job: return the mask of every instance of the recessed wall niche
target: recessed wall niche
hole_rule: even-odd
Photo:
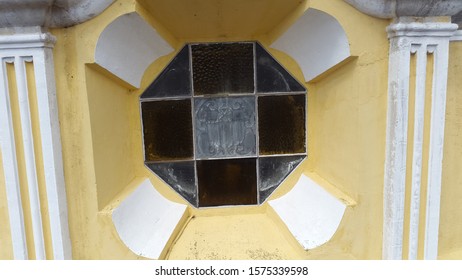
[[[154,81],[147,88],[140,97],[142,120],[145,165],[194,207],[208,207],[232,205],[257,205],[263,203],[306,156],[306,90],[259,42],[232,42],[226,43],[186,44]]]

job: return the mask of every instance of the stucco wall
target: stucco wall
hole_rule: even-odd
[[[297,259],[380,259],[382,252],[383,191],[387,97],[388,53],[389,45],[385,29],[389,22],[364,15],[341,0],[311,0],[309,6],[334,16],[346,31],[353,59],[306,85],[308,89],[308,157],[278,189],[271,198],[278,198],[289,192],[303,173],[318,177],[331,187],[354,200],[356,205],[348,207],[338,230],[330,242],[310,251],[304,251],[281,221],[269,206],[204,209],[188,208],[188,220],[182,220],[163,258],[180,259],[286,258]],[[140,259],[121,242],[111,220],[111,210],[146,176],[160,193],[172,202],[185,203],[183,199],[143,166],[141,126],[138,97],[174,56],[174,52],[160,58],[148,67],[143,77],[140,89],[134,89],[94,64],[96,43],[103,29],[120,15],[136,11],[164,37],[177,50],[185,43],[191,40],[190,34],[183,35],[172,33],[161,25],[148,11],[133,0],[119,0],[99,16],[85,23],[69,28],[51,30],[57,39],[54,55],[70,228],[74,259]],[[440,258],[462,258],[461,188],[462,148],[462,99],[458,92],[462,85],[461,76],[462,43],[451,43],[451,49],[443,173],[439,253]],[[308,6],[299,7],[277,24],[267,23],[273,29],[261,28],[266,32],[239,35],[240,24],[228,26],[230,34],[241,40],[259,40],[299,80],[303,81],[303,73],[296,61],[285,53],[268,47]],[[12,254],[3,173],[0,159],[0,259],[12,259]],[[198,40],[219,41],[230,39],[218,36]],[[182,21],[176,17],[171,20]]]
[[[449,74],[448,81],[447,103],[446,120],[444,150],[443,167],[440,228],[439,231],[440,236],[439,243],[439,257],[443,259],[461,259],[462,257],[462,188],[462,173],[460,172],[462,169],[462,98],[461,93],[462,81],[460,78],[462,74],[462,42],[452,42],[450,48]]]

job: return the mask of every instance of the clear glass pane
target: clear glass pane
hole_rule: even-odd
[[[259,158],[259,204],[263,203],[284,180],[299,164],[306,156],[282,156],[280,157],[267,157]]]
[[[199,207],[209,206],[232,205],[248,205],[257,204],[257,191],[256,168],[256,159],[229,159],[225,160],[197,161],[197,169],[199,189]]]
[[[193,159],[193,144],[192,127],[191,100],[186,100],[154,101],[141,103],[144,139],[145,157],[145,161],[166,161],[178,159]]]
[[[262,96],[258,97],[259,138],[259,149],[261,155],[286,154],[305,153],[305,137],[306,133],[305,122],[305,101],[306,97],[303,93],[298,95],[268,96]]]
[[[252,156],[256,155],[256,138],[255,115],[255,96],[249,97],[209,98],[196,98],[194,103],[195,113],[196,158],[200,159],[230,157],[237,157]]]
[[[174,97],[184,97],[191,96],[191,78],[189,56],[189,50],[188,46],[185,46],[172,61],[145,91],[140,98],[142,99],[151,98]]]
[[[256,46],[256,52],[257,68],[256,72],[257,80],[257,93],[288,92],[305,92],[306,90],[298,81],[267,52],[261,45],[257,43]]]
[[[181,162],[159,163],[147,163],[146,165],[157,175],[164,181],[169,185],[178,193],[190,203],[197,208],[197,189],[195,181],[195,164],[193,160],[189,162]]]
[[[254,70],[253,43],[217,43],[215,44],[208,44],[192,45],[193,85],[194,83],[194,95],[203,95],[225,93],[229,94],[238,93],[254,93]]]

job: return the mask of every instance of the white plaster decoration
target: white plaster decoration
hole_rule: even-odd
[[[59,120],[57,104],[53,56],[51,48],[45,48],[34,53],[34,71],[36,82],[36,87],[39,119],[40,131],[42,146],[43,162],[48,202],[48,207],[53,248],[53,254],[55,259],[72,259],[72,253],[68,223],[67,204],[62,157]]]
[[[137,255],[152,259],[159,259],[167,243],[172,236],[176,227],[185,213],[187,207],[185,205],[172,202],[163,197],[154,187],[147,178],[124,200],[120,204],[112,213],[112,219],[120,238],[129,249]]]
[[[106,9],[110,5],[115,1],[113,0],[97,0],[99,1],[91,0],[55,0],[51,9],[51,15],[48,27],[67,27],[84,22],[98,15]]]
[[[119,17],[106,27],[100,36],[97,43],[95,55],[95,62],[102,67],[132,86],[138,88],[140,87],[142,77],[147,67],[157,59],[173,51],[173,48],[148,24],[135,12],[133,12]]]
[[[415,107],[414,120],[414,133],[413,152],[412,173],[411,186],[410,217],[409,250],[408,259],[417,259],[418,247],[419,222],[420,216],[420,204],[422,172],[422,159],[424,132],[425,100],[426,87],[427,65],[427,46],[420,44],[413,44],[411,47],[411,53],[413,53],[417,56],[416,73]]]
[[[20,190],[20,184],[17,163],[14,131],[12,117],[12,112],[8,84],[8,79],[5,64],[8,62],[13,62],[15,58],[5,58],[0,55],[0,144],[2,155],[5,181],[9,215],[12,241],[14,258],[23,260],[28,259],[27,244],[26,245],[25,229]]]
[[[442,162],[445,118],[445,110],[448,64],[449,40],[457,29],[457,25],[449,23],[425,22],[415,22],[409,18],[401,18],[388,27],[388,32],[390,41],[389,82],[385,173],[384,188],[384,216],[383,259],[401,259],[403,255],[403,235],[407,161],[408,133],[408,127],[410,68],[411,53],[415,53],[417,57],[416,74],[415,123],[412,166],[409,254],[408,258],[413,259],[417,258],[420,205],[420,195],[422,172],[424,116],[427,69],[427,53],[434,53],[433,79],[430,133],[427,192],[426,205],[426,219],[424,259],[436,259],[437,255]]]
[[[306,81],[310,81],[341,62],[350,57],[350,49],[348,39],[344,30],[337,20],[333,17],[326,13],[316,9],[311,8],[301,17],[280,37],[270,46],[286,53],[296,60],[300,66],[304,74]]]
[[[25,61],[32,62],[32,57],[22,56],[16,56],[14,63],[15,72],[18,95],[21,123],[24,157],[27,180],[30,207],[36,259],[41,260],[46,259],[41,212],[40,205],[40,201],[35,160],[34,142],[32,128],[32,121],[30,112],[29,91],[28,93]]]
[[[393,18],[407,16],[423,17],[442,16],[451,16],[456,14],[462,10],[462,1],[458,0],[436,0],[432,1],[412,0],[343,0],[362,12],[369,15],[380,18]]]
[[[52,56],[52,47],[56,39],[50,34],[45,33],[39,28],[17,28],[14,33],[21,35],[6,35],[0,36],[0,59],[15,58],[15,74],[18,86],[18,91],[23,139],[25,154],[26,169],[33,222],[34,240],[37,258],[44,258],[46,253],[41,251],[43,246],[39,241],[44,238],[38,233],[43,229],[39,220],[40,210],[36,179],[35,153],[30,125],[31,118],[28,98],[27,79],[24,67],[24,60],[33,61],[35,80],[35,90],[37,95],[38,117],[42,147],[44,174],[47,193],[48,211],[50,222],[53,253],[55,259],[68,259],[72,258],[71,248],[68,225],[66,195],[65,190],[59,124],[57,109],[56,91],[54,80],[54,66]],[[9,162],[13,163],[8,153],[14,153],[14,139],[12,121],[7,121],[0,127],[1,131],[9,131],[10,136],[4,132],[0,134],[2,143],[9,142],[2,146],[2,152]],[[24,223],[17,218],[22,214],[10,210],[10,222],[12,224]],[[16,169],[4,172],[16,175],[9,175],[9,179],[17,175],[18,164],[8,165],[4,163],[4,168]],[[7,180],[7,191],[19,192],[18,186],[11,180]],[[12,201],[20,210],[15,211],[23,211],[20,202]],[[2,87],[7,90],[7,81],[3,81]],[[16,233],[12,231],[13,239],[17,238]],[[9,107],[9,101],[2,106]],[[11,106],[7,111],[11,116]]]
[[[48,0],[21,1],[15,0],[0,0],[0,27],[22,27],[31,26],[54,27],[68,27],[88,20],[98,15],[106,9],[114,0]]]
[[[329,241],[338,229],[346,208],[344,203],[329,193],[311,179],[304,175],[302,175],[299,180],[290,192],[279,198],[268,202],[288,228],[289,230],[305,250],[313,249]]]

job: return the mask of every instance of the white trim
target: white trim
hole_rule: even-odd
[[[424,17],[453,16],[462,10],[462,2],[459,0],[441,0],[433,1],[430,6],[426,1],[418,0],[343,0],[365,14],[380,18],[395,18],[401,16]]]
[[[383,241],[383,259],[401,259],[403,251],[404,208],[405,200],[407,162],[408,129],[410,60],[411,53],[417,52],[415,122],[411,196],[409,251],[409,259],[417,259],[418,243],[419,214],[422,163],[423,153],[423,132],[425,109],[426,57],[428,52],[435,52],[434,62],[430,135],[430,141],[426,206],[427,211],[426,218],[424,253],[424,259],[437,259],[442,166],[448,65],[449,41],[457,29],[457,25],[449,23],[421,22],[409,22],[409,17],[390,25],[387,29],[390,41],[389,77],[386,153],[384,187],[384,218]]]
[[[339,226],[347,206],[340,200],[329,193],[321,186],[307,176],[302,175],[291,191],[285,195],[277,199],[272,200],[268,202],[288,228],[291,233],[305,250],[313,249],[326,243],[333,237]]]
[[[21,200],[19,174],[18,175],[14,132],[11,108],[8,85],[8,79],[5,67],[6,61],[12,58],[5,58],[0,55],[0,142],[0,148],[2,151],[3,164],[7,197],[11,233],[14,259],[28,259],[22,203]]]
[[[136,12],[132,12],[119,17],[109,24],[103,31],[98,40],[95,53],[95,63],[134,87],[139,89],[141,81],[147,67],[160,57],[172,52],[173,48],[140,16]]]
[[[31,57],[22,57],[16,56],[14,64],[19,104],[22,134],[22,138],[24,151],[24,158],[26,170],[27,182],[30,206],[35,252],[35,256],[37,260],[41,260],[46,259],[41,212],[37,175],[37,168],[35,162],[35,155],[34,142],[32,128],[32,123],[30,111],[29,95],[28,91],[25,64],[26,60],[31,61]]]
[[[43,162],[48,202],[48,208],[52,240],[54,259],[72,259],[72,254],[70,236],[68,224],[67,203],[63,168],[59,121],[54,78],[53,57],[52,50],[46,48],[34,54],[34,68],[36,83],[36,87],[40,132],[42,146]]]
[[[432,39],[441,38],[448,40],[453,36],[458,28],[457,24],[450,23],[434,22],[406,22],[413,19],[405,17],[407,18],[401,18],[399,22],[394,23],[387,27],[388,37],[390,39],[397,37],[405,37],[412,38],[417,41],[421,38],[422,39],[427,40],[431,37]]]
[[[20,49],[48,47],[53,47],[57,39],[49,33],[34,33],[30,34],[20,34],[0,35],[0,50],[5,49],[5,50],[10,49]],[[41,32],[41,28],[28,28],[27,31],[36,32]]]
[[[98,15],[106,9],[115,0],[45,0],[26,1],[8,0],[1,0],[0,21],[0,27],[29,26],[64,27],[68,27],[88,20]]]
[[[69,233],[66,197],[57,106],[52,48],[55,41],[54,37],[49,33],[43,34],[40,28],[25,28],[24,30],[18,29],[29,33],[12,34],[0,37],[0,58],[16,58],[15,66],[20,108],[22,130],[25,154],[26,170],[27,174],[33,224],[34,242],[36,249],[37,260],[45,258],[45,254],[43,238],[43,230],[40,213],[40,200],[39,200],[34,148],[31,125],[26,77],[24,66],[24,59],[33,60],[38,110],[38,118],[42,148],[44,172],[46,186],[53,252],[54,259],[72,259],[72,253]],[[9,100],[5,100],[1,105],[7,108],[4,122],[0,128],[2,132],[2,150],[4,161],[5,176],[7,180],[8,203],[10,208],[10,220],[12,231],[15,258],[27,258],[27,254],[21,254],[22,247],[16,244],[26,243],[25,238],[20,239],[24,232],[23,218],[21,214],[23,210],[20,200],[13,198],[19,195],[19,179],[11,179],[18,175],[14,145],[14,138],[11,117]],[[3,80],[1,85],[8,96],[7,80]]]
[[[429,153],[427,195],[425,236],[424,259],[436,259],[438,255],[438,242],[441,192],[442,167],[446,105],[447,82],[448,76],[449,46],[449,38],[435,46],[434,57],[435,62],[434,67],[432,97],[432,105],[430,131],[430,144]]]
[[[398,37],[390,42],[389,73],[389,84],[387,118],[386,150],[385,165],[384,202],[383,257],[385,259],[401,259],[403,240],[404,200],[406,176],[406,159],[408,115],[408,101],[410,58],[410,44],[407,38]]]
[[[185,213],[187,208],[186,205],[175,203],[163,197],[154,187],[147,178],[127,197],[113,210],[112,217],[113,223],[120,238],[127,247],[134,253],[140,256],[152,259],[159,259],[162,255],[167,244]]]
[[[350,47],[346,33],[338,21],[332,16],[322,11],[311,8],[301,17],[280,37],[270,46],[286,53],[296,60],[303,72],[306,81],[311,81],[333,67],[350,57]]]
[[[55,0],[52,7],[52,11],[49,15],[49,21],[50,27],[67,27],[75,25],[86,21],[100,14],[114,2],[114,0],[77,0],[79,1],[71,0]]]
[[[415,105],[414,128],[413,160],[412,167],[412,183],[410,209],[410,222],[409,245],[409,250],[408,259],[417,259],[420,212],[421,183],[422,177],[422,165],[423,149],[424,129],[425,101],[427,68],[427,47],[420,44],[411,46],[416,50],[410,50],[417,55],[416,76]]]

